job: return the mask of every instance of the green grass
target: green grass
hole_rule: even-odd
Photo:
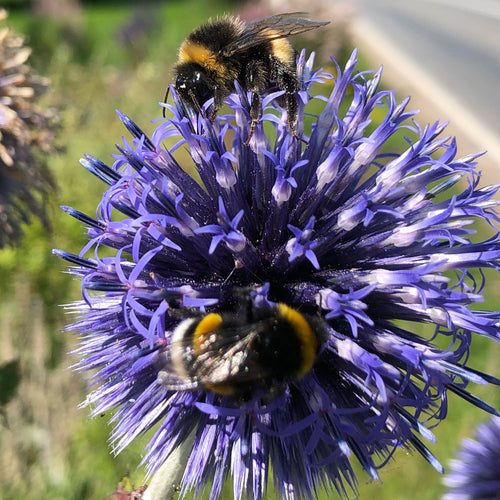
[[[132,46],[119,44],[116,33],[136,13],[130,4],[88,4],[79,19],[73,19],[70,26],[35,18],[27,11],[19,10],[10,15],[9,22],[20,31],[28,34],[34,48],[31,63],[53,81],[53,92],[44,99],[45,105],[61,107],[61,125],[56,142],[66,150],[50,157],[50,165],[60,187],[49,202],[52,214],[53,232],[49,234],[36,222],[27,228],[24,242],[17,249],[6,249],[0,252],[0,304],[1,360],[20,358],[23,378],[16,398],[8,405],[0,422],[0,444],[1,496],[7,500],[19,500],[32,497],[54,500],[101,499],[113,492],[119,480],[129,470],[135,487],[142,483],[143,471],[136,469],[146,437],[115,458],[108,452],[109,415],[88,421],[88,409],[76,409],[87,393],[82,379],[67,368],[77,360],[66,353],[75,347],[75,340],[60,331],[68,321],[59,305],[79,299],[79,284],[63,273],[65,264],[51,255],[51,248],[60,248],[77,253],[83,245],[83,230],[78,222],[62,213],[58,206],[64,203],[89,214],[93,214],[103,192],[103,185],[80,166],[78,160],[85,152],[111,163],[114,146],[126,132],[113,110],[119,109],[128,114],[148,133],[153,131],[152,118],[160,117],[165,87],[172,79],[171,71],[180,42],[190,30],[210,17],[230,9],[230,3],[189,1],[151,4],[153,23],[147,33]],[[437,499],[441,493],[440,476],[419,456],[400,451],[381,473],[381,483],[370,483],[364,471],[359,471],[360,499]],[[460,437],[472,434],[472,427],[487,417],[482,412],[451,397],[448,420],[435,431],[439,444],[428,446],[444,463],[451,457]],[[479,339],[474,349],[472,365],[500,376],[496,361],[500,353],[498,346]],[[481,387],[476,393],[500,407],[499,391]],[[493,282],[486,293],[490,301],[483,307],[497,308],[499,296]],[[231,487],[226,487],[226,498],[231,498]],[[332,498],[322,493],[320,499]]]

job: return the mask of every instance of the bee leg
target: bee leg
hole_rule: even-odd
[[[298,109],[296,92],[299,90],[299,83],[296,77],[296,71],[294,67],[292,72],[290,67],[283,63],[278,59],[274,58],[275,76],[278,87],[285,90],[282,101],[287,111],[287,122],[294,138],[308,144],[308,142],[297,134],[295,130],[295,125],[297,121],[297,115]]]
[[[290,122],[288,122],[290,129],[294,138],[301,141],[302,142],[307,145],[310,143],[305,139],[297,134],[294,128],[294,124]]]
[[[219,88],[215,88],[214,93],[214,102],[212,106],[210,114],[209,119],[212,124],[215,120],[217,115],[218,110],[222,107],[223,101],[223,95],[220,90]]]
[[[258,93],[254,91],[252,94],[252,100],[250,108],[250,116],[251,120],[250,129],[249,135],[245,143],[246,146],[249,146],[249,144],[254,132],[256,124],[260,118],[260,97]]]
[[[214,105],[210,114],[209,119],[211,123],[214,123],[216,118],[218,109],[217,109],[215,105]]]
[[[293,135],[296,139],[308,144],[308,141],[303,138],[297,134],[295,130],[295,126],[297,115],[297,104],[295,92],[287,92],[285,95],[286,102],[287,116],[287,122]]]
[[[266,67],[262,62],[256,61],[251,61],[245,66],[244,75],[245,89],[252,91],[252,98],[249,111],[251,122],[249,135],[245,143],[246,146],[248,146],[253,135],[256,125],[260,118],[261,108],[261,102],[259,90],[265,89],[267,86],[268,76]]]

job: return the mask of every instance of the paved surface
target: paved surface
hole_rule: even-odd
[[[449,133],[458,137],[461,155],[487,149],[488,153],[481,161],[485,183],[500,182],[500,0],[355,0],[357,14],[353,24],[354,38],[361,51],[368,55],[373,65],[383,64],[385,81],[399,90],[399,98],[412,94],[412,108],[423,109],[419,121],[450,120]]]

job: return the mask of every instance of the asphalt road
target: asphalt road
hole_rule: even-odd
[[[361,48],[370,52],[375,63],[383,65],[391,80],[398,79],[398,88],[408,89],[408,94],[417,94],[417,102],[422,109],[427,105],[437,119],[452,121],[454,135],[470,144],[474,151],[488,149],[487,160],[495,171],[496,182],[500,181],[500,0],[355,0],[357,14],[355,18],[354,34]]]

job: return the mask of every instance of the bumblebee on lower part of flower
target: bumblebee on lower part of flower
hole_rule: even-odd
[[[173,332],[169,346],[165,352],[158,378],[161,385],[170,390],[209,390],[221,395],[231,395],[242,401],[246,401],[259,391],[270,399],[282,393],[287,383],[300,379],[310,371],[314,364],[319,351],[326,338],[326,334],[315,318],[308,318],[295,309],[281,303],[273,307],[255,308],[233,314],[210,313],[200,318],[189,318],[182,321]]]
[[[227,16],[208,22],[191,33],[181,45],[175,72],[176,79],[175,88],[182,101],[188,106],[198,111],[209,98],[214,97],[214,104],[212,110],[212,120],[222,104],[224,100],[234,89],[235,80],[246,90],[252,91],[252,99],[250,107],[251,128],[246,144],[248,145],[260,116],[260,94],[273,88],[285,90],[279,104],[287,108],[289,125],[294,136],[297,137],[294,128],[297,116],[297,105],[295,93],[299,89],[296,74],[296,52],[287,38],[328,24],[328,22],[314,22],[300,17],[304,13],[285,13],[245,23],[237,17]]]

